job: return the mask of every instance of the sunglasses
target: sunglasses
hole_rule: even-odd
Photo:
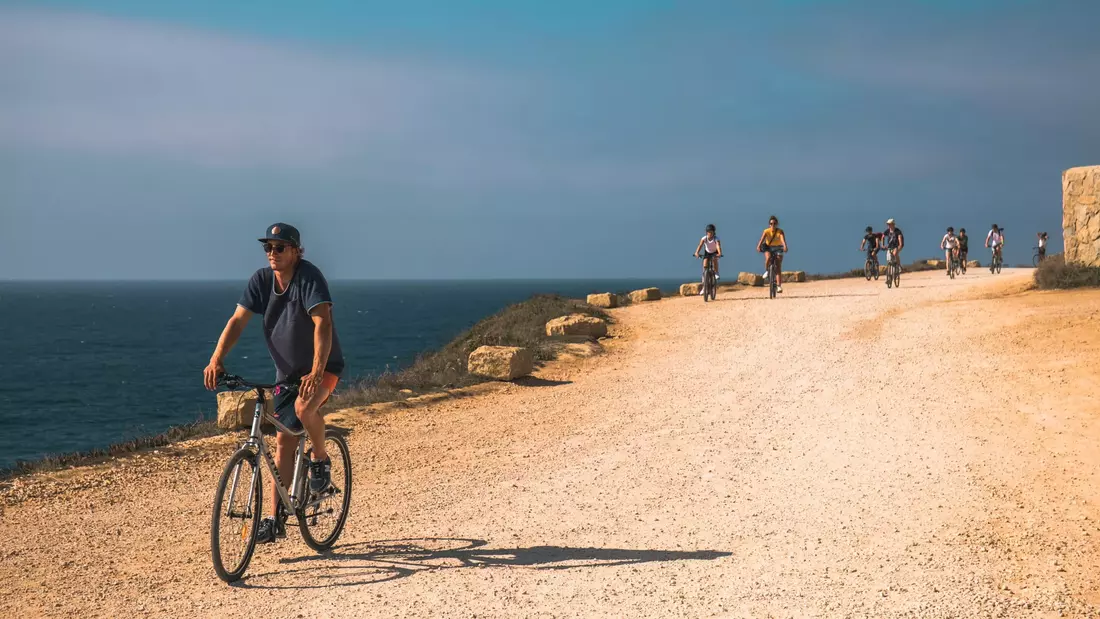
[[[291,247],[290,245],[280,244],[264,243],[262,246],[265,253],[268,254],[273,253],[280,254],[284,252],[287,248]]]

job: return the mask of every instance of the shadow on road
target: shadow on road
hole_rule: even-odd
[[[527,387],[546,387],[572,384],[572,381],[566,380],[554,380],[530,376],[518,378],[513,381],[516,385]]]
[[[248,577],[232,586],[259,589],[310,589],[376,584],[410,576],[418,573],[463,568],[482,568],[499,567],[559,570],[616,566],[641,563],[698,560],[714,560],[732,554],[719,551],[683,551],[600,548],[576,548],[556,546],[537,546],[525,548],[488,548],[486,540],[468,539],[426,538],[355,543],[340,547],[327,554],[311,555],[282,559],[279,563],[294,565],[303,564],[307,567],[267,572]]]

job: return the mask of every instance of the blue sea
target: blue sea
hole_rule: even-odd
[[[201,374],[245,284],[241,282],[0,282],[0,465],[0,470],[16,461],[95,448],[162,431],[171,426],[216,417],[215,395],[203,389]],[[408,366],[420,353],[437,349],[484,317],[535,294],[550,292],[578,298],[592,292],[622,292],[650,285],[672,290],[680,281],[582,280],[540,281],[332,282],[335,319],[347,362],[345,376],[351,379]],[[253,320],[226,362],[227,370],[254,379],[273,379],[274,371],[259,330],[260,320]]]

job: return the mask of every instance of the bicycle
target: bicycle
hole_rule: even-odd
[[[1001,272],[1003,260],[1002,255],[1002,251],[1003,245],[1000,245],[993,249],[993,253],[990,266],[991,273],[999,274]]]
[[[713,260],[708,260],[705,254],[699,257],[705,261],[704,269],[703,292],[704,302],[708,302],[716,299],[716,295],[717,283]]]
[[[249,437],[229,459],[222,472],[214,498],[210,536],[213,567],[219,578],[228,583],[238,581],[247,569],[255,549],[262,511],[263,481],[259,464],[262,459],[277,486],[278,516],[284,523],[288,515],[294,515],[304,540],[311,549],[321,552],[331,547],[342,532],[347,519],[352,487],[350,451],[344,438],[329,428],[325,435],[326,448],[332,461],[332,483],[323,491],[315,493],[308,489],[309,452],[305,447],[305,430],[293,431],[264,410],[265,389],[287,388],[298,389],[296,384],[261,384],[248,381],[238,376],[222,374],[218,384],[233,390],[243,387],[255,390],[257,401]],[[265,421],[282,431],[299,437],[292,479],[288,491],[284,486],[270,451],[263,439],[262,425]],[[223,553],[223,544],[228,542],[238,547],[235,555]],[[248,484],[248,491],[243,493],[244,483]]]
[[[959,259],[955,252],[951,252],[949,264],[948,268],[948,272],[950,279],[954,279],[959,272],[960,272]]]
[[[900,280],[901,268],[897,261],[897,260],[894,250],[887,250],[888,258],[886,269],[886,284],[888,288],[896,287],[900,287]]]
[[[1037,267],[1042,261],[1045,257],[1045,252],[1041,252],[1039,247],[1033,247],[1034,252],[1032,262],[1033,267]]]
[[[772,299],[776,298],[778,285],[778,277],[780,273],[780,268],[777,263],[780,261],[784,251],[779,248],[769,249],[771,256],[768,265],[768,278],[770,290],[769,294]]]
[[[879,264],[877,256],[877,250],[865,260],[864,271],[865,278],[868,282],[873,278],[877,281],[879,278]]]

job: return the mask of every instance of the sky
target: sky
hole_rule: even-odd
[[[788,267],[821,273],[857,267],[862,229],[894,217],[907,235],[908,258],[934,257],[945,226],[965,227],[980,240],[993,222],[1006,228],[1008,263],[1029,262],[1036,231],[1049,231],[1053,247],[1061,246],[1061,172],[1068,167],[1100,164],[1100,37],[1100,2],[998,0],[937,2],[807,1],[518,0],[288,1],[133,0],[0,3],[0,279],[242,279],[265,262],[256,238],[274,221],[299,227],[307,255],[331,279],[695,277],[700,266],[690,256],[707,223],[715,223],[727,255],[722,272],[762,269],[753,247],[772,213],[789,235]]]

